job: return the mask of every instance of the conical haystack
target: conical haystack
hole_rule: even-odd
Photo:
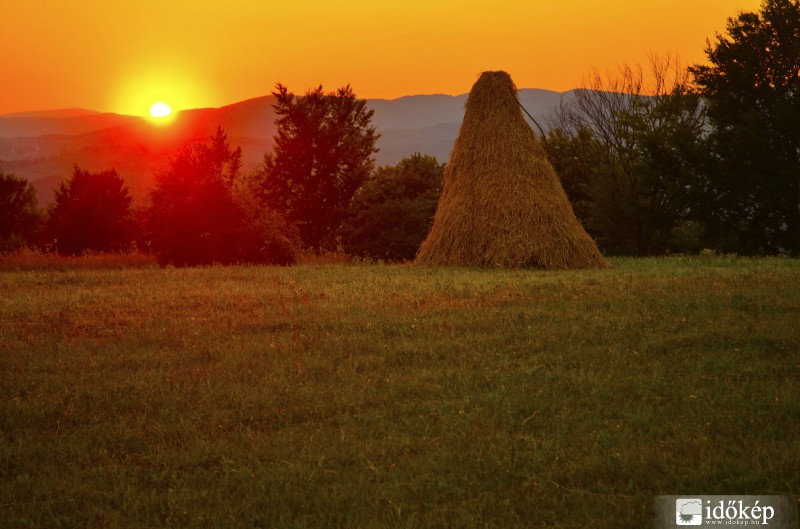
[[[589,237],[576,217],[558,178],[535,134],[524,120],[514,83],[506,72],[483,72],[473,87],[466,103],[464,119],[446,169],[443,189],[431,231],[419,250],[416,260],[417,264],[519,267],[550,269],[595,268],[608,266],[593,240]]]

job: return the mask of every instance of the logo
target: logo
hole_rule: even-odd
[[[702,499],[696,498],[689,499],[681,498],[675,500],[676,520],[676,524],[679,526],[698,526],[703,524],[703,503]]]
[[[709,495],[696,497],[670,496],[663,495],[655,497],[654,510],[658,529],[675,529],[685,526],[706,527],[713,526],[762,527],[766,529],[798,529],[798,522],[796,499],[790,495]]]

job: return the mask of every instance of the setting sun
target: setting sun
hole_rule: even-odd
[[[150,115],[154,118],[165,118],[171,115],[172,111],[171,107],[167,104],[163,102],[155,102],[150,108]]]
[[[361,98],[393,98],[417,94],[463,94],[481,71],[502,69],[511,73],[518,87],[563,91],[575,88],[593,68],[614,72],[619,64],[648,65],[648,53],[673,53],[685,66],[705,60],[705,40],[724,28],[727,18],[742,10],[756,10],[762,0],[654,0],[649,2],[570,0],[556,2],[513,0],[496,4],[487,0],[462,1],[452,0],[361,3],[350,1],[267,2],[252,0],[213,2],[144,0],[118,3],[112,11],[100,0],[77,2],[11,1],[0,19],[0,42],[15,49],[0,58],[5,83],[0,98],[0,114],[47,108],[77,107],[150,117],[148,111],[154,101],[167,100],[174,111],[219,106],[268,94],[278,81],[299,92],[322,83],[327,88],[351,84]],[[234,39],[209,39],[210,34],[238,36]],[[81,39],[73,38],[76,26],[83,34]]]

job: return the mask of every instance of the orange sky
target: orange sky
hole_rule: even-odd
[[[575,87],[593,67],[609,72],[621,63],[646,64],[648,53],[675,53],[684,65],[704,61],[705,39],[724,29],[726,19],[741,10],[758,11],[761,0],[413,0],[357,2],[346,0],[3,0],[0,9],[0,114],[23,111],[73,107],[144,115],[155,100],[164,100],[176,109],[219,106],[269,93],[278,80],[297,93],[321,83],[328,90],[350,83],[361,98],[392,98],[411,94],[466,93],[482,70],[506,69],[520,88],[544,88],[561,91]]]

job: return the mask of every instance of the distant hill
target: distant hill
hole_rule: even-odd
[[[113,167],[125,178],[136,200],[141,201],[152,186],[154,174],[165,168],[170,156],[185,142],[209,137],[219,125],[226,131],[232,145],[242,147],[244,170],[251,171],[271,148],[275,133],[274,96],[268,95],[217,108],[196,109],[179,112],[171,125],[159,127],[140,117],[72,109],[0,115],[0,168],[30,180],[38,190],[41,206],[49,202],[58,183],[69,176],[75,163],[85,170],[97,171]],[[380,135],[376,165],[390,165],[415,152],[433,155],[443,162],[447,161],[462,120],[466,93],[458,96],[438,95],[409,96],[391,100],[368,99],[368,107],[374,110],[373,122]],[[571,95],[537,89],[521,89],[518,94],[522,105],[544,126],[544,116],[557,107],[562,98]]]
[[[86,115],[98,114],[101,113],[93,110],[78,108],[71,108],[67,109],[59,109],[22,112],[0,115],[0,119],[5,118],[28,117],[61,118],[85,116]]]
[[[377,165],[393,164],[415,152],[432,155],[445,163],[448,159],[463,118],[467,94],[457,96],[437,95],[409,96],[391,100],[369,100],[368,105],[375,111],[373,122],[381,135],[377,145],[381,150],[376,156]],[[518,94],[520,102],[542,127],[546,126],[545,117],[558,107],[563,97],[571,98],[571,92],[561,93],[538,89],[521,89]]]
[[[133,122],[140,119],[132,116],[106,113],[94,113],[74,114],[70,111],[62,111],[60,115],[57,110],[43,113],[30,113],[0,116],[0,138],[29,137],[36,137],[46,135],[75,135]]]

